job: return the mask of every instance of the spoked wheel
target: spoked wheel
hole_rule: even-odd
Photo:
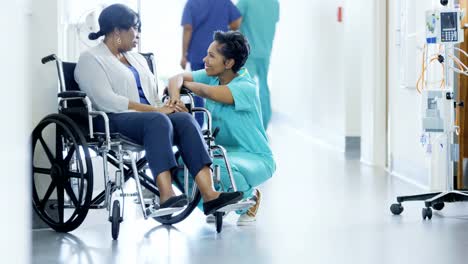
[[[216,229],[217,233],[220,233],[222,231],[223,217],[224,213],[222,212],[215,212],[214,214],[216,221]]]
[[[81,131],[74,121],[62,114],[51,114],[42,119],[32,132],[32,185],[33,207],[41,219],[53,229],[60,232],[68,232],[77,228],[84,220],[88,212],[92,196],[93,182],[93,173],[91,159],[87,143]]]
[[[117,240],[119,234],[120,224],[122,221],[120,210],[120,202],[117,200],[116,199],[113,203],[112,213],[111,220],[112,238],[115,240]]]

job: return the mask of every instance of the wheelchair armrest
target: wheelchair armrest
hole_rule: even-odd
[[[105,130],[106,144],[108,149],[110,149],[111,145],[110,144],[110,130],[109,119],[106,113],[102,111],[90,111],[89,114],[92,117],[100,116],[103,118]],[[93,124],[90,120],[89,127],[90,125],[90,137],[93,138],[94,128]]]
[[[181,87],[180,94],[193,94],[192,91],[185,87]]]
[[[81,91],[64,91],[66,92],[62,92],[58,93],[58,97],[61,98],[84,98],[86,97],[86,93]]]
[[[181,87],[180,92],[181,95],[193,94],[193,92],[187,88],[185,87]],[[164,97],[165,96],[166,96],[170,95],[168,94],[168,90],[167,87],[166,87],[163,92]]]

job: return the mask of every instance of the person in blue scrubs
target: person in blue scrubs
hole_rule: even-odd
[[[242,16],[242,22],[240,30],[247,38],[251,46],[251,53],[245,65],[253,78],[258,78],[263,124],[264,128],[267,129],[272,114],[270,98],[270,93],[267,81],[272,47],[273,42],[276,29],[276,24],[279,20],[279,4],[278,0],[239,0],[237,6]]]
[[[238,30],[241,22],[241,14],[234,4],[229,0],[188,0],[184,8],[182,18],[181,25],[183,26],[182,57],[180,64],[183,69],[186,69],[187,62],[190,62],[190,66],[192,71],[203,69],[204,67],[203,59],[206,53],[206,51],[212,40],[213,33],[217,30],[226,31],[229,29],[234,30]],[[204,107],[204,102],[202,98],[195,96],[195,106]],[[202,126],[204,121],[203,114],[197,113],[195,117],[198,123]]]
[[[208,54],[204,57],[205,68],[191,73],[183,73],[170,78],[168,90],[171,99],[169,105],[175,105],[180,103],[180,88],[184,86],[199,96],[206,98],[206,107],[212,114],[213,128],[219,127],[220,129],[215,141],[216,144],[221,145],[227,150],[228,158],[233,170],[234,177],[238,190],[244,192],[244,198],[252,197],[257,203],[248,210],[241,213],[237,224],[242,225],[254,222],[260,201],[260,192],[255,188],[273,176],[276,167],[261,118],[261,112],[257,86],[249,74],[248,70],[242,67],[247,60],[250,48],[247,40],[241,33],[232,31],[226,32],[217,31],[214,35],[214,40],[208,48]],[[221,167],[221,179],[224,186],[231,186],[225,166],[221,160],[213,160],[214,164]]]

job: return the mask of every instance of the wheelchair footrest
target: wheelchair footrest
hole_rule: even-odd
[[[251,200],[243,200],[237,203],[228,205],[221,208],[216,211],[219,212],[224,212],[226,213],[232,211],[247,209],[254,205],[255,203],[255,201]]]
[[[149,205],[154,204],[154,199],[152,198],[144,198],[144,203],[145,205]],[[134,199],[134,203],[136,204],[140,204],[139,198],[135,198],[137,199]]]
[[[146,210],[146,214],[147,218],[152,217],[150,218],[156,217],[173,214],[174,213],[181,211],[185,209],[185,207],[176,207],[172,208],[170,207],[168,208],[157,209],[151,208],[147,208]]]
[[[136,192],[134,193],[122,193],[118,196],[123,197],[137,197],[138,195],[138,193]]]

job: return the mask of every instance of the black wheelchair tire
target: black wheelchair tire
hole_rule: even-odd
[[[121,220],[120,211],[120,203],[118,200],[114,200],[113,204],[111,222],[111,232],[113,240],[117,240],[119,235],[120,224]]]
[[[77,228],[84,220],[88,212],[92,197],[93,183],[93,174],[91,158],[86,140],[82,132],[72,119],[62,114],[51,114],[42,119],[34,129],[31,136],[31,154],[32,196],[33,208],[41,219],[49,226],[53,229],[59,232],[69,232]],[[65,138],[73,143],[73,150],[68,153],[66,157],[63,157],[63,153],[56,151],[56,157],[50,156],[50,150],[42,136],[42,131],[49,125],[56,125],[56,133],[62,133],[57,136]],[[36,143],[42,144],[51,165],[51,169],[38,168],[34,167]],[[42,200],[39,197],[35,179],[35,174],[50,175],[51,182]],[[72,152],[76,150],[76,146],[83,151],[84,156],[77,159],[80,172],[71,172],[67,163],[71,157]],[[65,207],[64,200],[65,193],[69,196],[74,206],[69,210],[73,210],[70,217],[65,221],[64,216]],[[57,197],[57,213],[58,217],[53,216],[47,209],[55,210],[53,205],[47,204],[51,195],[55,190]],[[70,178],[76,178],[79,182],[79,189],[78,198],[73,190],[71,184]],[[56,135],[56,144],[61,144]],[[86,172],[83,172],[83,165],[86,165]],[[56,150],[60,148],[56,145]],[[47,150],[44,146],[45,143]]]

